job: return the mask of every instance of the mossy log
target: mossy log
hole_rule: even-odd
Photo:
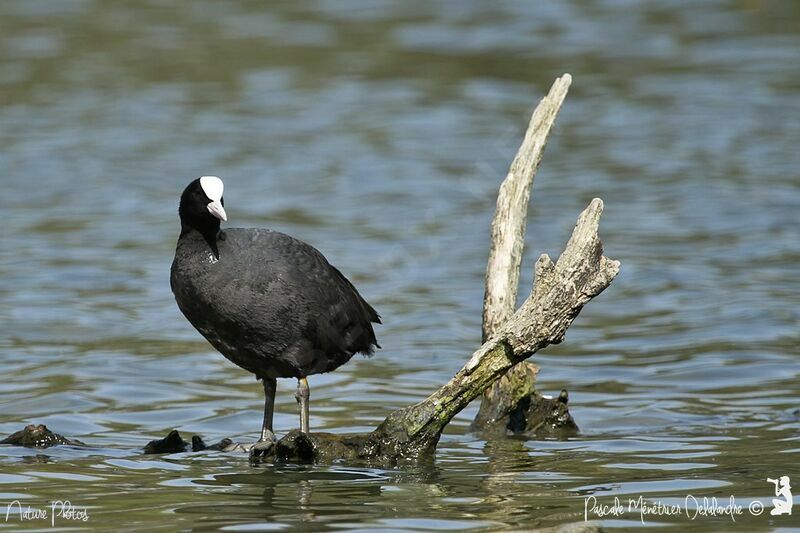
[[[87,446],[80,441],[67,438],[51,431],[43,424],[29,424],[19,431],[12,434],[0,441],[0,444],[12,445],[37,448],[46,448],[58,445]]]

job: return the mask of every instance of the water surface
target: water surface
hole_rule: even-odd
[[[45,507],[50,500],[69,499],[91,514],[84,528],[129,528],[488,530],[542,527],[583,521],[586,496],[611,504],[614,496],[682,503],[687,495],[770,503],[772,487],[765,478],[789,475],[800,487],[800,334],[800,149],[800,9],[795,3],[766,0],[697,2],[394,2],[124,2],[29,0],[0,2],[0,203],[3,219],[0,252],[0,436],[36,421],[91,446],[40,451],[0,446],[0,502]],[[258,382],[213,351],[180,315],[169,291],[168,272],[178,232],[177,197],[190,179],[208,173],[224,177],[230,226],[271,226],[313,243],[349,276],[384,317],[378,354],[312,380],[312,428],[343,433],[369,430],[393,410],[424,398],[459,369],[479,343],[483,274],[496,193],[536,102],[563,71],[575,79],[537,177],[530,212],[523,285],[530,285],[534,259],[542,252],[558,255],[580,210],[596,195],[607,204],[600,230],[608,255],[624,264],[611,288],[585,308],[562,344],[536,355],[543,393],[568,388],[581,437],[562,441],[483,440],[467,430],[478,405],[469,406],[446,430],[433,465],[388,469],[335,465],[250,465],[244,456],[221,454],[140,455],[141,446],[172,428],[213,441],[225,437],[251,441],[258,433],[263,402]],[[280,382],[275,423],[279,435],[298,425],[291,380]],[[663,516],[647,520],[715,530],[733,525],[729,517]],[[745,529],[800,526],[798,517],[745,514],[734,525]],[[609,527],[641,526],[638,514],[603,521]],[[47,527],[36,521],[21,523],[13,514],[0,527]]]

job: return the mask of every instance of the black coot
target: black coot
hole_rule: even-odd
[[[356,353],[371,354],[378,345],[372,323],[380,323],[380,316],[361,296],[349,280],[313,247],[288,235],[264,229],[220,229],[220,221],[228,220],[224,208],[222,180],[213,176],[205,176],[191,182],[181,196],[179,211],[181,230],[171,271],[171,287],[180,309],[194,327],[228,359],[262,379],[266,398],[261,438],[255,447],[265,449],[273,443],[272,423],[276,378],[298,378],[297,398],[301,412],[301,431],[308,432],[308,390],[307,376],[333,370],[345,363]]]

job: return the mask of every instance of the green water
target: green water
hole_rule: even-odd
[[[738,516],[647,516],[645,525],[672,524],[699,530],[798,528],[800,516],[769,516],[773,487],[766,479],[788,474],[800,488],[800,74],[800,3],[779,0],[490,2],[149,2],[7,0],[0,7],[0,436],[35,421],[88,444],[88,449],[61,447],[40,451],[0,445],[0,528],[51,528],[48,519],[24,519],[12,502],[41,509],[66,498],[89,513],[86,523],[57,518],[56,525],[98,529],[519,530],[583,522],[586,497],[611,506],[614,496],[683,505],[687,496],[734,499],[745,508]],[[607,204],[600,231],[610,257],[623,261],[623,270],[609,290],[587,306],[562,343],[537,355],[540,390],[553,394],[565,386],[582,436],[562,441],[483,440],[467,430],[478,405],[472,405],[448,426],[433,464],[385,470],[347,465],[250,465],[244,455],[215,453],[142,456],[141,446],[172,428],[213,441],[227,436],[245,442],[257,437],[263,402],[258,382],[213,351],[180,315],[169,291],[168,273],[177,236],[177,196],[190,179],[208,173],[224,177],[230,226],[271,226],[313,243],[350,277],[384,317],[378,354],[312,379],[311,428],[335,432],[368,431],[393,410],[420,400],[451,376],[478,345],[488,230],[497,191],[536,102],[563,71],[575,79],[535,182],[522,286],[530,285],[535,256],[559,253],[580,210],[596,195]],[[279,383],[275,424],[279,435],[298,426],[292,381]],[[597,521],[608,528],[642,526],[638,512]],[[757,517],[747,507],[757,499],[768,507]]]

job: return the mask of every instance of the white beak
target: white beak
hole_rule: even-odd
[[[223,206],[219,201],[211,201],[207,206],[208,211],[215,217],[223,221],[227,221],[227,216]]]

